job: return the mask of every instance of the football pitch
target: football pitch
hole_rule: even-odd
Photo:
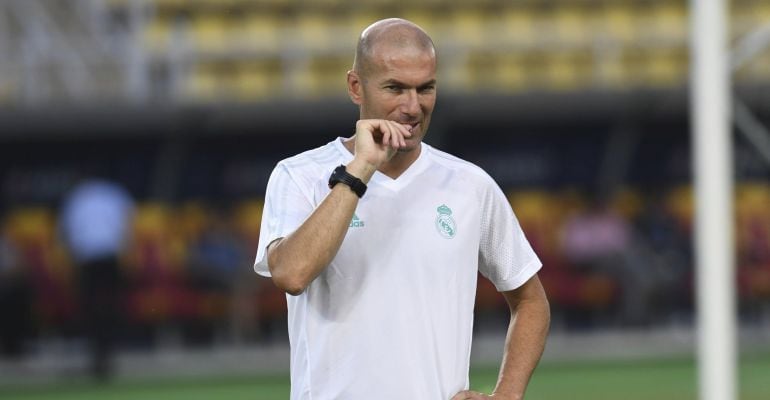
[[[685,359],[670,360],[573,362],[546,362],[541,365],[533,378],[526,399],[578,399],[673,400],[696,399],[696,374],[693,360]],[[120,381],[103,385],[97,385],[76,381],[33,388],[0,388],[0,399],[33,400],[93,400],[98,399],[121,400],[208,400],[215,399],[238,400],[284,400],[289,398],[289,382],[287,376],[239,376],[236,377],[163,380],[138,382]],[[770,398],[770,355],[751,355],[740,362],[740,400],[765,400]],[[471,387],[488,393],[495,385],[497,369],[493,367],[475,368],[471,371]]]

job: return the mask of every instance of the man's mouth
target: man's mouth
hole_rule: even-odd
[[[415,122],[411,123],[401,123],[402,127],[403,125],[411,134],[416,129],[419,124],[419,122]]]

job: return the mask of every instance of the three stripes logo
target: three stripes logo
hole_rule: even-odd
[[[359,228],[364,227],[364,221],[362,220],[354,213],[354,214],[350,223],[349,227],[352,228]]]

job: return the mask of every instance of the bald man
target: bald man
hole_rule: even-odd
[[[354,137],[342,138],[277,163],[268,183],[255,270],[287,293],[291,364],[291,400],[389,399],[452,400],[467,399],[521,399],[542,353],[550,321],[549,307],[537,274],[542,265],[527,241],[502,191],[484,171],[472,164],[438,150],[423,142],[436,100],[436,54],[432,40],[420,27],[403,19],[387,19],[376,22],[363,31],[358,41],[353,69],[346,74],[349,97],[361,110]],[[511,316],[498,383],[492,395],[470,391],[468,374],[477,277],[479,272],[492,281],[510,306]]]

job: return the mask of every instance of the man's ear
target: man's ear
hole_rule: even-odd
[[[347,72],[347,85],[348,93],[353,103],[357,105],[361,105],[362,101],[362,82],[358,74],[355,70],[351,70]]]

